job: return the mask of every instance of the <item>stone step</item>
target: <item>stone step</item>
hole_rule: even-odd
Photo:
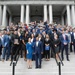
[[[28,62],[24,61],[24,58],[20,58],[15,68],[15,75],[31,75],[29,74],[34,75],[43,75],[41,74],[46,75],[59,75],[58,72],[58,67],[54,58],[51,58],[50,61],[45,61],[43,58],[42,63],[42,68],[40,69],[35,69],[35,61],[32,62],[32,69],[27,69],[27,63]],[[62,75],[75,75],[75,55],[70,54],[72,55],[68,56],[70,57],[70,61],[67,61],[66,58],[65,56],[63,63],[64,63],[64,66],[61,67],[61,69]],[[3,61],[5,62],[0,61],[0,75],[12,75],[12,66],[10,66],[10,61]]]
[[[42,72],[40,73],[36,72],[32,73],[24,72],[20,73],[22,72],[16,72],[15,75],[59,75],[58,72],[52,72],[54,73],[46,72]],[[73,73],[70,72],[66,73],[68,72],[64,72],[60,74],[63,75],[75,75],[75,73],[71,72]],[[0,73],[0,75],[12,75],[12,73],[8,72],[3,72],[5,73]]]
[[[53,72],[51,73],[56,72],[58,72],[58,67],[53,67],[55,68],[51,67],[46,68],[48,67],[44,68],[46,67],[42,67],[42,69],[35,69],[35,67],[30,70],[26,68],[28,67],[15,67],[15,71],[18,72],[30,72],[28,73],[33,72],[45,72],[43,71],[48,72]],[[74,73],[75,72],[75,68],[73,67],[62,67],[61,71],[62,69],[62,72],[67,72],[68,73],[69,72]],[[9,67],[5,68],[6,67],[2,68],[4,67],[0,68],[0,73],[3,72],[12,72],[12,67],[8,68]]]

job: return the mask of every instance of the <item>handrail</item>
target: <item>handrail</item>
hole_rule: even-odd
[[[63,66],[64,66],[64,62],[63,64],[61,57],[57,54],[62,65]],[[56,54],[55,56],[56,53],[53,51],[55,58],[57,65],[59,63],[56,58]]]
[[[19,48],[18,48],[12,60],[11,61],[10,66],[11,66],[15,58],[15,56],[16,58],[19,52]],[[19,58],[19,55],[17,60],[16,61],[16,65]]]
[[[61,75],[61,63],[59,61],[59,75]]]
[[[62,60],[58,54],[57,54],[61,62],[62,66],[64,66],[64,62],[63,64]]]
[[[15,67],[19,59],[19,55],[20,57],[19,52],[19,48],[18,48],[10,64],[10,67],[13,63],[12,74],[13,75],[15,75]],[[16,58],[16,61],[13,60]],[[17,56],[18,56],[18,57],[17,58]]]
[[[57,54],[59,58],[60,62],[57,61],[56,57],[55,53],[56,55],[55,51],[53,51],[55,58],[59,71],[59,75],[61,75],[61,63],[63,67],[64,65],[63,63],[62,60],[58,54]]]
[[[55,58],[57,65],[59,64],[59,63],[56,58],[56,54],[54,49],[54,45],[52,41],[54,40],[52,38],[51,40],[51,45],[52,43],[51,47],[52,47]],[[64,65],[60,56],[57,54],[62,65],[63,67]]]
[[[58,66],[58,64],[59,64],[56,58],[55,53],[56,52],[52,51],[54,55],[54,58]]]

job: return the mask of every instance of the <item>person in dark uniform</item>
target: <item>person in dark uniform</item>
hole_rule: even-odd
[[[58,58],[59,52],[59,47],[60,41],[58,37],[58,35],[55,35],[53,42],[55,52],[57,61],[59,61],[59,56]]]
[[[70,52],[73,52],[73,47],[72,49],[73,45],[73,41],[72,43],[73,38],[72,34],[73,36],[73,29],[71,27],[69,33],[71,37],[70,48]]]
[[[72,43],[74,47],[74,55],[75,53],[75,27],[73,30],[72,39]]]
[[[18,53],[17,54],[19,53],[19,49],[20,45],[19,47],[20,41],[20,39],[18,35],[17,31],[14,31],[14,33],[12,37],[11,37],[12,49],[11,60],[14,60],[12,59],[16,60],[16,56],[15,58],[13,58],[17,50]]]
[[[36,42],[34,44],[34,52],[35,56],[36,68],[41,68],[41,60],[43,52],[43,48],[41,40],[40,42],[38,36],[36,36]]]

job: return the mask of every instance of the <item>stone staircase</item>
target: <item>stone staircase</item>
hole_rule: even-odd
[[[31,69],[27,69],[26,63],[27,65],[26,60],[25,62],[23,58],[20,58],[15,68],[15,75],[59,75],[58,71],[58,67],[54,58],[51,58],[50,61],[45,61],[43,58],[42,63],[42,68],[40,69],[35,69],[35,63],[33,60],[33,68]],[[61,69],[62,73],[61,75],[75,75],[75,55],[72,53],[69,55],[70,61],[68,61],[67,62],[66,57],[63,62],[64,64],[65,65],[61,67],[63,68]],[[12,75],[12,66],[10,66],[10,61],[6,61],[4,62],[0,61],[0,75]]]

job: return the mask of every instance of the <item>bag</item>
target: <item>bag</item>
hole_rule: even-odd
[[[50,50],[50,46],[45,46],[45,50]]]

